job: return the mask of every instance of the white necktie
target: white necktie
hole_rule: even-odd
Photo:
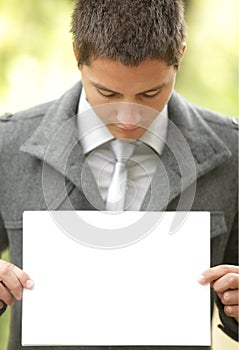
[[[111,141],[111,147],[114,155],[116,159],[116,161],[112,178],[109,188],[106,203],[106,210],[113,211],[122,211],[124,210],[127,185],[127,177],[128,171],[127,166],[127,162],[132,155],[135,149],[135,144],[130,142],[126,142],[117,140]]]

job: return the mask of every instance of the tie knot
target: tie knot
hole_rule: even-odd
[[[111,142],[111,147],[114,155],[117,161],[123,162],[127,162],[128,159],[133,155],[135,148],[135,143],[133,142],[121,141],[117,139]]]

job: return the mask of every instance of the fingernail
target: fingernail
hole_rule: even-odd
[[[205,282],[205,277],[203,275],[199,275],[201,276],[198,276],[197,280],[200,284],[201,283]]]
[[[29,281],[28,279],[25,283],[25,286],[28,288],[32,288],[34,284],[34,282],[33,281],[29,279]]]

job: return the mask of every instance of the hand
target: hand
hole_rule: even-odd
[[[10,263],[0,259],[0,310],[4,306],[3,302],[10,306],[14,305],[15,299],[20,300],[22,299],[22,294],[23,288],[31,289],[33,286],[33,282],[27,274],[22,270],[16,266]]]
[[[221,301],[224,306],[224,311],[227,316],[232,317],[239,323],[239,267],[232,265],[219,265],[217,266],[206,270],[198,280],[202,284],[210,283],[212,288],[213,288],[219,297]]]

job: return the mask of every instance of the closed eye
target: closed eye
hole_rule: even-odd
[[[114,97],[117,95],[115,93],[109,92],[108,92],[104,90],[104,93],[102,90],[98,89],[97,88],[98,93],[102,96],[108,98]]]
[[[159,93],[160,95],[161,89],[159,89],[155,91],[146,92],[148,93],[144,93],[140,96],[142,96],[146,98],[151,98],[156,97]]]

